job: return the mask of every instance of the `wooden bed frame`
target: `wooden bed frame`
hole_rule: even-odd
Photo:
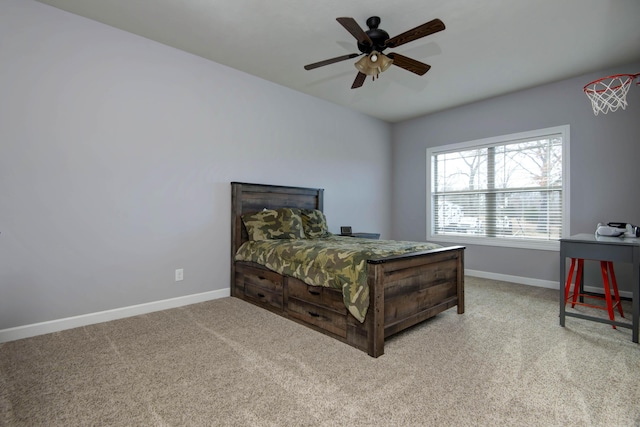
[[[408,328],[456,305],[458,314],[464,313],[464,247],[456,246],[368,261],[367,271],[370,303],[364,323],[360,323],[347,310],[343,302],[341,290],[307,285],[298,279],[281,275],[255,263],[235,261],[234,256],[240,246],[249,238],[241,219],[242,214],[283,207],[323,210],[323,189],[306,188],[232,182],[231,235],[231,295],[257,305],[328,335],[366,352],[373,357],[380,357],[384,352],[384,338]]]

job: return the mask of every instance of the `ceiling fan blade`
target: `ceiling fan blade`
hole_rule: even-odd
[[[353,89],[361,87],[364,83],[366,79],[367,75],[359,71],[352,85],[351,89]]]
[[[344,55],[339,57],[328,59],[318,62],[311,64],[305,65],[304,68],[305,70],[309,70],[313,69],[338,62],[354,58],[361,55],[361,54],[354,53],[352,54]]]
[[[369,45],[373,44],[371,40],[367,34],[358,24],[353,18],[347,17],[340,17],[335,19],[350,33],[356,38],[359,43]]]
[[[444,23],[439,19],[435,19],[401,34],[389,39],[385,42],[385,46],[391,48],[399,46],[445,29]]]
[[[430,65],[423,63],[408,57],[402,55],[397,53],[390,53],[386,55],[393,60],[393,65],[395,65],[421,76],[425,74],[431,67]]]

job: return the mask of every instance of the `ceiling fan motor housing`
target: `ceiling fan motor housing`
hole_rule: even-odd
[[[373,45],[357,42],[358,48],[362,53],[368,54],[375,50],[376,51],[381,52],[386,49],[385,42],[390,38],[388,33],[384,30],[377,28],[381,20],[378,16],[374,16],[367,19],[366,23],[369,29],[366,33],[372,41]]]

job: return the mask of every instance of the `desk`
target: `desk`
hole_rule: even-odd
[[[565,316],[585,319],[632,329],[632,341],[637,344],[639,340],[640,310],[640,238],[626,238],[597,236],[593,234],[578,234],[568,238],[560,239],[560,326],[565,327]],[[579,258],[593,260],[629,263],[633,264],[632,283],[632,323],[628,324],[566,311],[564,298],[566,277],[566,258]]]

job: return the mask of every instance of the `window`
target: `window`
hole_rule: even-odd
[[[432,148],[427,149],[427,240],[469,244],[476,244],[554,250],[559,250],[559,239],[568,235],[569,197],[569,125]]]

